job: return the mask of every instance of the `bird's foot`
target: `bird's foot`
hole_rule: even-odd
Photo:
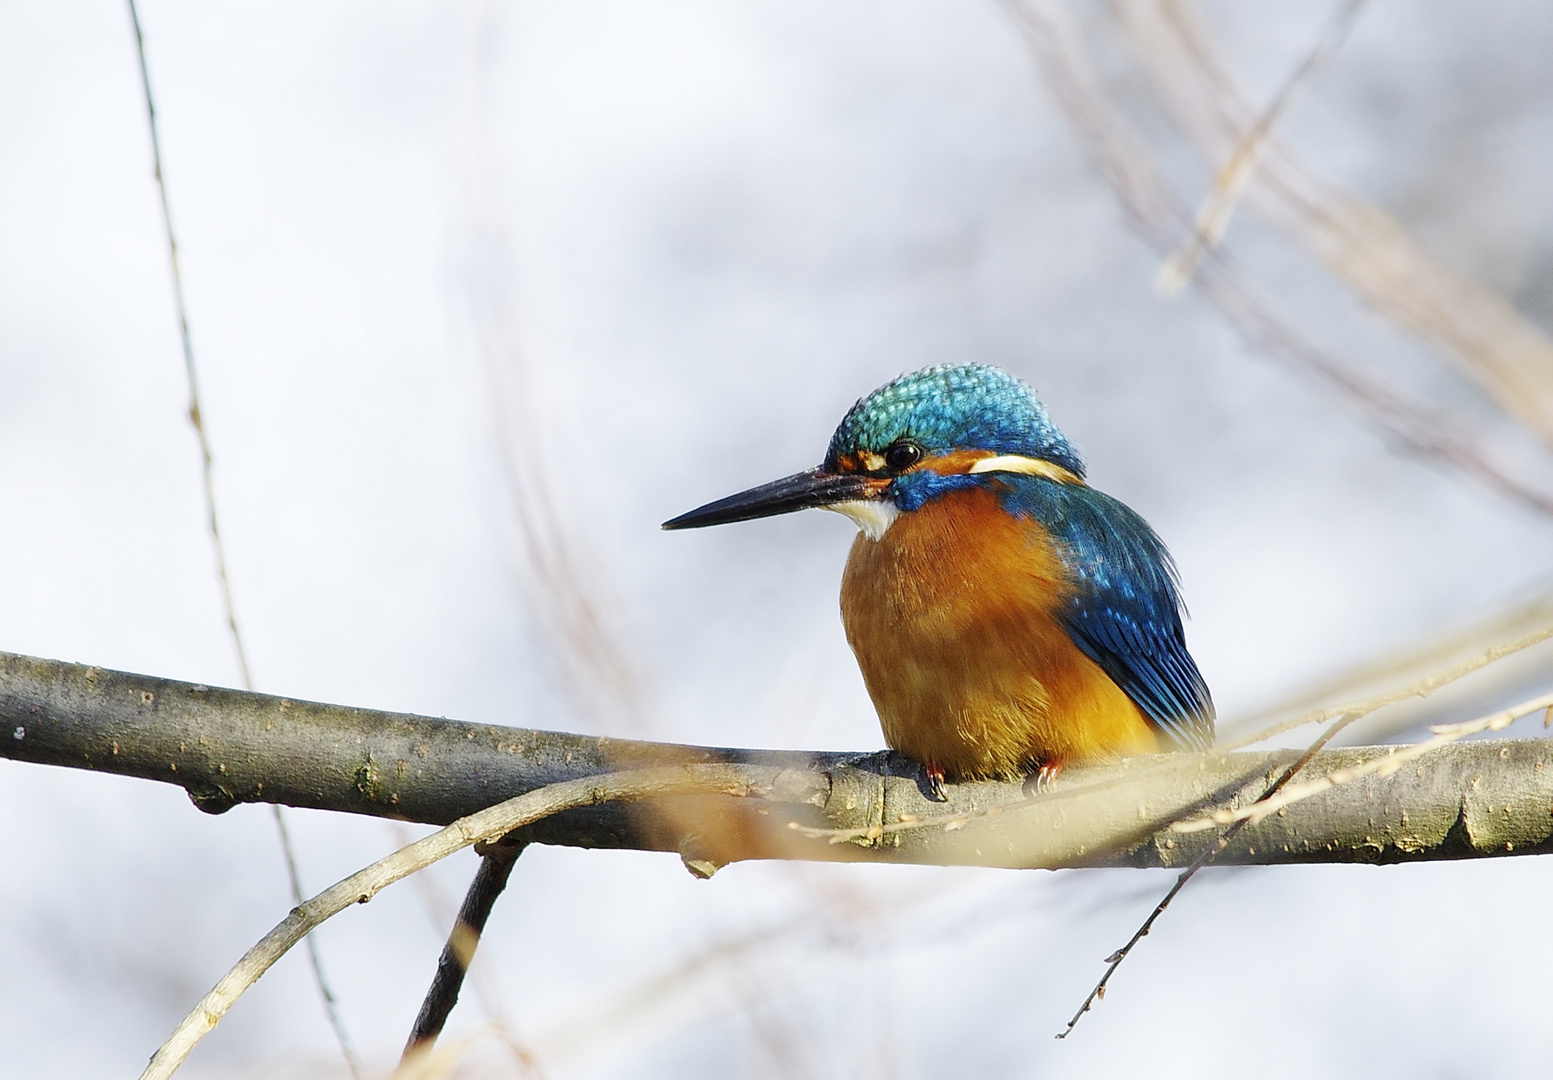
[[[945,771],[940,767],[928,765],[924,767],[929,791],[929,797],[935,802],[948,802],[948,797],[944,787],[945,781]]]
[[[1023,785],[1023,794],[1032,798],[1050,791],[1056,778],[1062,770],[1065,764],[1063,759],[1057,758],[1041,763],[1035,772],[1028,775]]]

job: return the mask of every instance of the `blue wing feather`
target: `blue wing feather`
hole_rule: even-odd
[[[1204,750],[1213,745],[1214,709],[1209,691],[1185,644],[1179,591],[1174,565],[1162,541],[1139,515],[1117,500],[1086,486],[1060,483],[1034,476],[998,474],[993,485],[1008,512],[1038,521],[1059,545],[1076,588],[1062,619],[1075,644],[1111,677],[1160,731],[1183,749]]]

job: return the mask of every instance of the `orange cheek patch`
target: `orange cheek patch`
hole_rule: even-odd
[[[993,452],[988,450],[960,450],[925,458],[915,466],[913,471],[925,469],[944,475],[959,475],[967,473],[976,462],[995,456]]]

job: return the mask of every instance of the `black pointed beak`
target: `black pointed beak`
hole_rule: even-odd
[[[814,468],[707,504],[663,523],[662,528],[672,530],[702,527],[743,521],[832,505],[841,502],[876,497],[884,484],[864,474],[842,474],[826,472],[823,468]]]

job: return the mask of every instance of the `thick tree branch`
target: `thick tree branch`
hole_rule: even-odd
[[[1181,867],[1218,840],[1214,832],[1181,833],[1169,824],[1223,805],[1242,806],[1261,795],[1297,751],[1151,756],[1065,772],[1050,791],[1030,798],[1018,783],[951,784],[946,804],[929,800],[917,765],[896,755],[734,750],[586,737],[317,704],[0,653],[0,757],[143,777],[183,786],[200,808],[217,813],[241,802],[273,802],[442,824],[542,786],[611,772],[684,764],[749,764],[772,769],[773,781],[760,799],[693,794],[570,810],[525,827],[522,840],[572,846],[676,851],[698,875],[743,858],[787,858],[1033,867],[1096,866]],[[1242,828],[1215,860],[1219,864],[1417,861],[1553,851],[1553,741],[1471,741],[1439,749],[1390,776],[1369,775],[1320,793]],[[1301,775],[1355,768],[1395,748],[1363,747],[1322,752]]]

